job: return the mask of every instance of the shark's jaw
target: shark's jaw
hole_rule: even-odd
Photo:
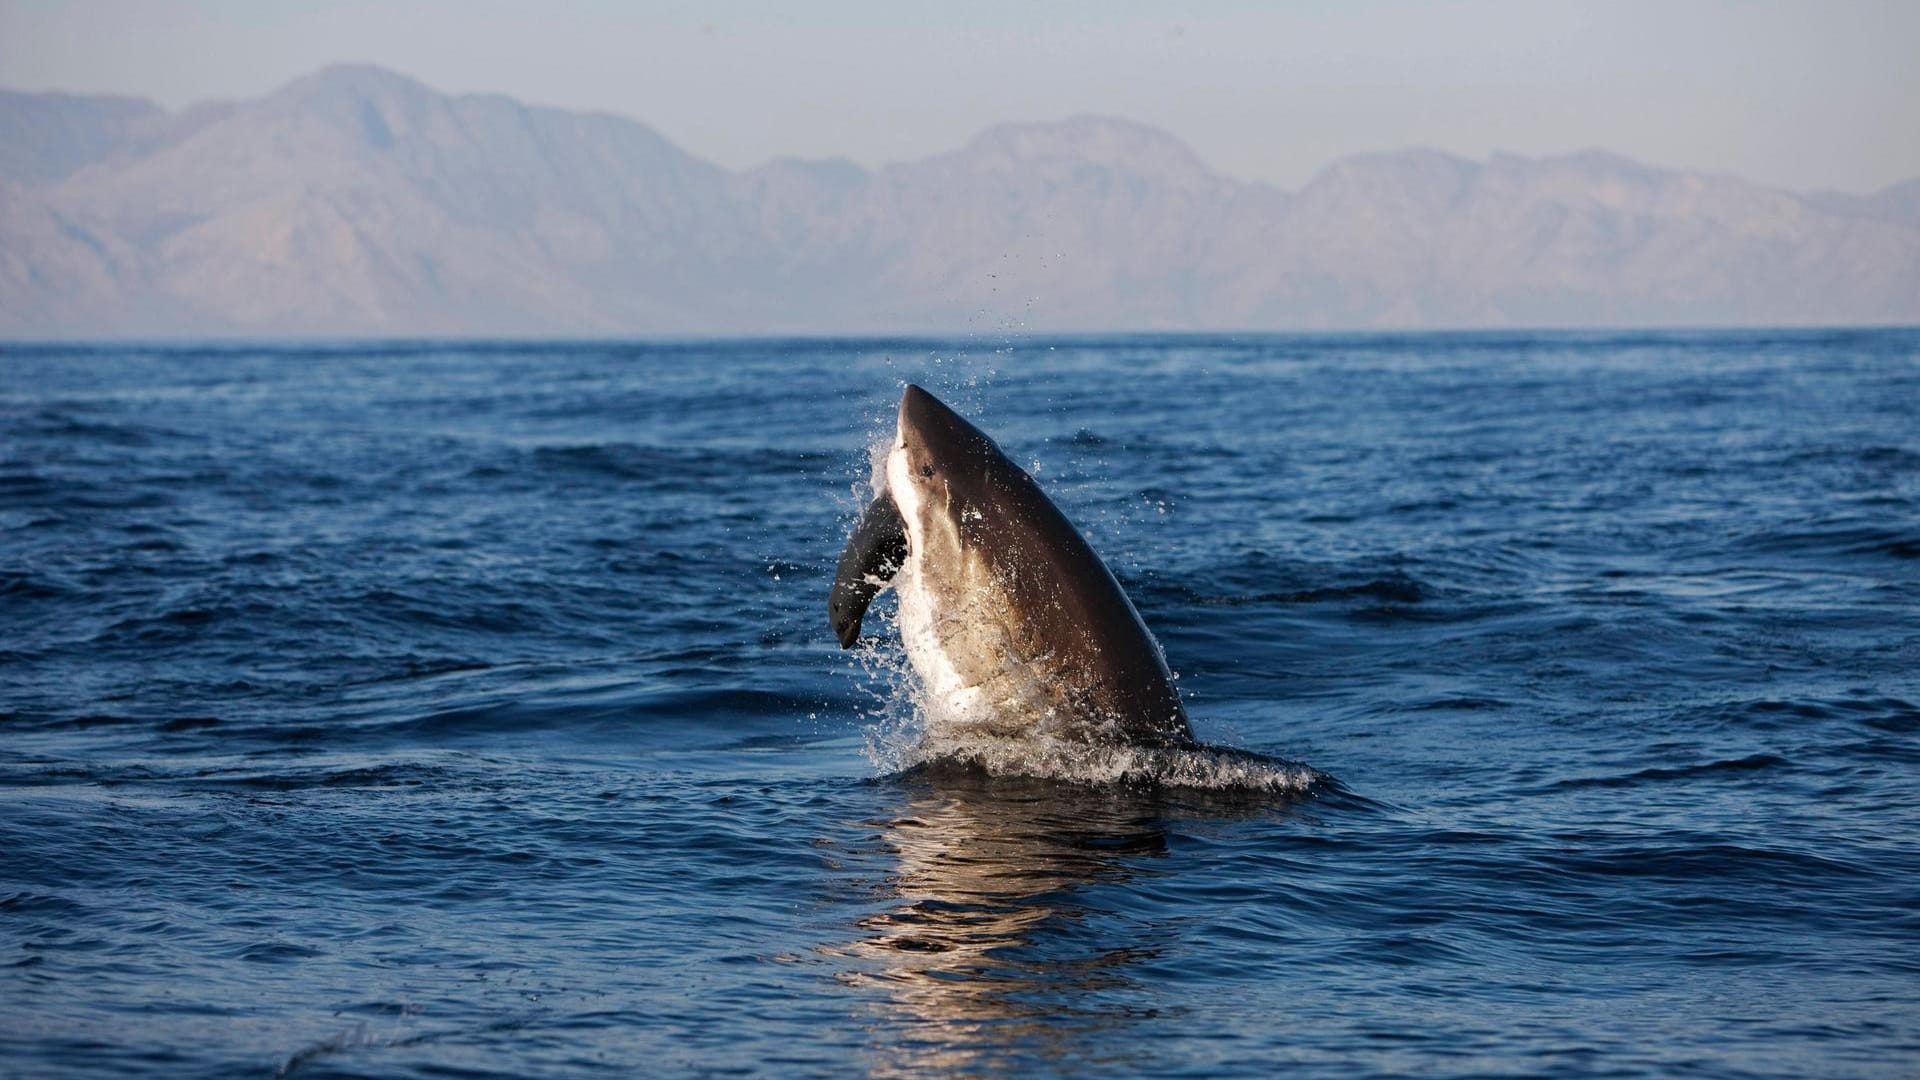
[[[937,512],[930,504],[938,495],[924,479],[913,477],[904,435],[898,437],[886,463],[887,495],[892,498],[908,536],[908,557],[893,583],[898,597],[897,618],[905,653],[922,686],[930,722],[942,725],[963,723],[981,710],[980,692],[963,671],[963,663],[948,651],[944,622],[971,617],[970,612],[956,610],[955,598],[932,579],[925,561],[930,544],[955,539],[954,532],[929,519]]]

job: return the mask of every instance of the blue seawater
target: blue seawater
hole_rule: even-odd
[[[0,349],[0,1073],[23,1076],[1479,1076],[1898,1077],[1920,1069],[1920,332],[1842,332],[40,347]],[[1166,648],[1202,738],[1324,769],[1335,780],[1295,798],[891,768],[884,749],[912,723],[889,663],[839,652],[823,609],[833,565],[905,379],[940,392],[1028,464],[1114,567]]]

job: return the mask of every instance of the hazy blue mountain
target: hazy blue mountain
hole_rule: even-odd
[[[1920,177],[1894,184],[1870,195],[1855,195],[1828,191],[1816,192],[1809,196],[1809,201],[1824,210],[1845,215],[1920,227]]]
[[[259,99],[166,113],[143,101],[0,94],[0,133],[14,133],[0,163],[0,333],[8,336],[562,334],[1839,323],[1920,322],[1920,180],[1870,196],[1792,195],[1726,177],[1660,170],[1600,151],[1539,160],[1499,155],[1483,164],[1424,149],[1343,158],[1295,193],[1218,176],[1172,136],[1128,121],[1096,117],[994,127],[953,152],[871,171],[844,160],[782,160],[734,173],[689,156],[640,122],[531,106],[498,96],[448,96],[376,67],[334,67]]]
[[[1290,291],[1277,278],[1258,292],[1268,299],[1264,322],[1317,310],[1326,325],[1470,326],[1551,325],[1786,324],[1911,321],[1920,315],[1920,231],[1829,214],[1795,196],[1729,178],[1656,169],[1599,151],[1540,160],[1498,155],[1484,165],[1420,151],[1347,159],[1329,168],[1299,193],[1276,268],[1305,291]]]
[[[170,116],[153,102],[124,97],[0,91],[0,181],[25,186],[39,186],[64,179],[86,165],[141,151],[162,137]]]

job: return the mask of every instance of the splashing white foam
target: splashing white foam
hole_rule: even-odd
[[[1310,767],[1236,750],[1202,745],[1182,748],[1068,742],[1040,736],[1018,739],[950,735],[928,731],[910,748],[906,768],[945,762],[974,767],[994,776],[1018,776],[1099,785],[1146,785],[1224,791],[1302,795],[1328,779]]]

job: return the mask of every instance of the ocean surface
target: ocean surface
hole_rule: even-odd
[[[1910,1077],[1920,1074],[1920,331],[1236,337],[0,348],[0,1073],[9,1076],[1469,1076]],[[825,620],[830,575],[905,380],[940,393],[1031,469],[1119,575],[1164,647],[1203,740],[1313,767],[1327,778],[1287,792],[1018,775],[912,762],[918,720],[896,646],[842,653]]]

